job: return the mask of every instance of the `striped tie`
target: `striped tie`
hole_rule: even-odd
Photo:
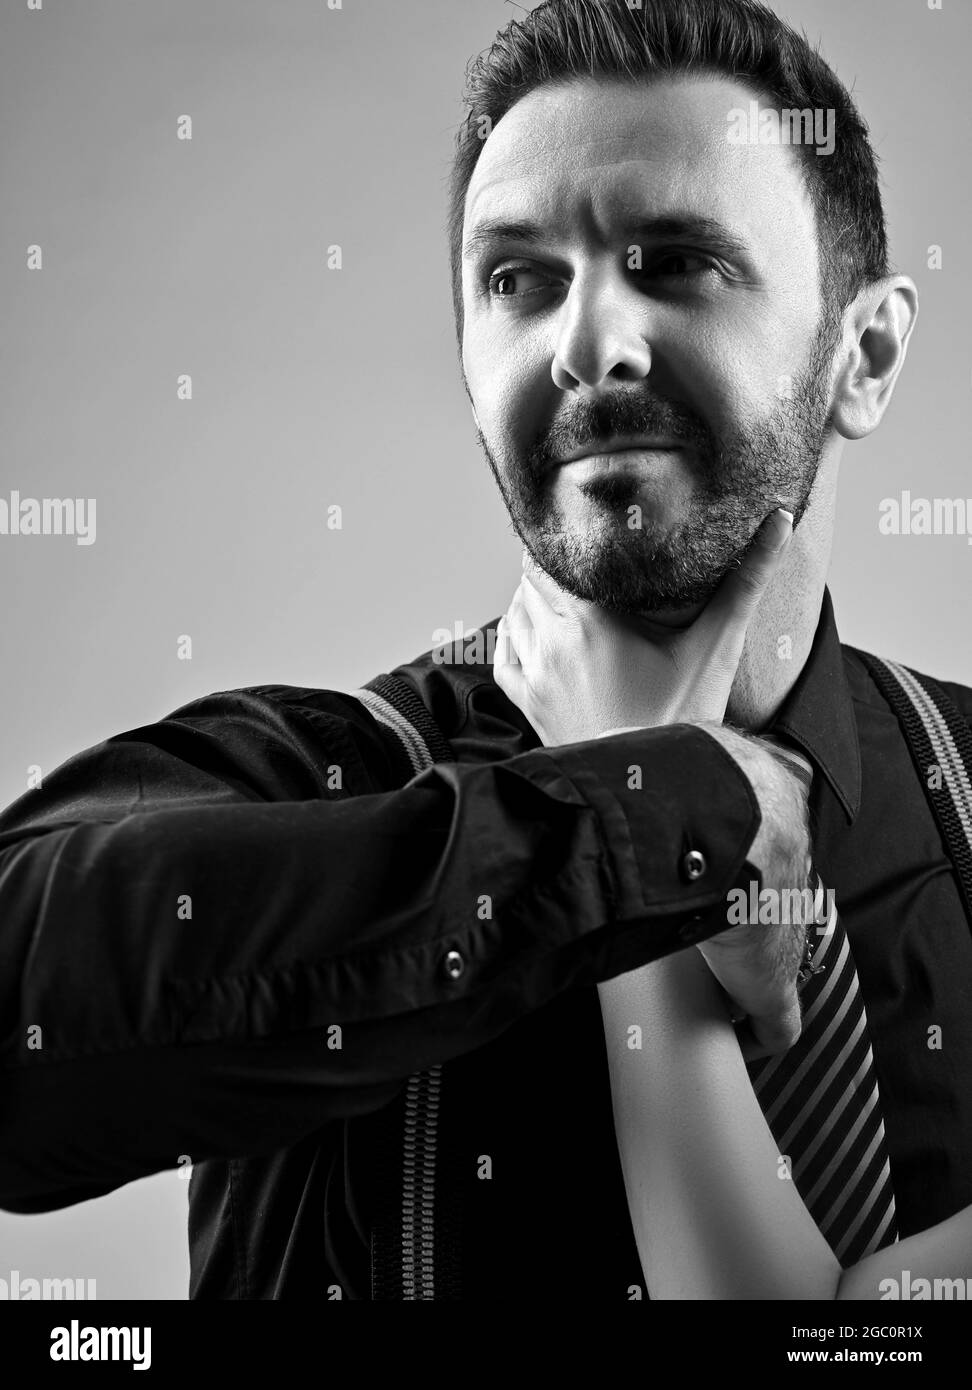
[[[844,1268],[897,1239],[894,1197],[883,1121],[863,999],[849,943],[832,897],[813,872],[810,887],[814,894],[811,942],[816,939],[811,972],[798,984],[804,1025],[799,1041],[784,1054],[747,1063],[750,1079],[781,1154],[790,1158],[792,1177],[815,1222]],[[788,763],[799,763],[808,777],[810,767],[789,748],[782,750]]]

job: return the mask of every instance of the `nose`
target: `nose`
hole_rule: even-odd
[[[652,354],[646,335],[648,327],[648,305],[645,297],[636,293],[616,272],[575,276],[562,306],[555,351],[551,367],[552,380],[560,389],[596,393],[607,382],[644,380],[651,368]]]

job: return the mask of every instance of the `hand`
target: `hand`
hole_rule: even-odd
[[[777,752],[772,738],[750,736],[722,724],[699,724],[732,757],[749,781],[760,807],[761,822],[746,859],[760,875],[760,888],[772,890],[781,905],[783,889],[799,892],[789,923],[736,925],[699,944],[697,948],[731,1000],[733,1020],[740,1023],[736,1037],[748,1060],[787,1050],[801,1037],[802,1019],[796,980],[803,956],[807,922],[801,918],[811,867],[811,849],[808,820],[809,777],[795,774],[785,753]]]
[[[809,779],[795,774],[785,756],[775,751],[772,739],[747,735],[722,724],[698,725],[721,745],[746,775],[760,806],[761,822],[746,859],[760,875],[760,888],[772,890],[781,904],[783,890],[796,890],[802,896],[794,901],[798,910],[788,923],[736,925],[699,944],[697,948],[730,999],[740,1047],[748,1060],[787,1050],[799,1039],[803,1023],[795,980],[804,954],[806,923],[800,918],[812,864],[808,817]]]
[[[525,555],[523,577],[498,628],[493,667],[495,682],[527,718],[546,747],[586,740],[620,727],[649,727],[674,723],[723,719],[751,618],[786,549],[792,530],[791,516],[780,508],[764,520],[755,544],[737,569],[728,573],[701,614],[684,630],[666,629],[637,618],[616,614],[567,594]]]
[[[705,941],[697,947],[733,1003],[735,1014],[748,1016],[737,1034],[745,1056],[752,1058],[786,1050],[799,1039],[802,1025],[796,978],[803,954],[806,926],[801,923],[737,925]],[[761,887],[781,894],[783,889],[802,891],[807,886],[811,865],[807,804],[809,781],[796,775],[773,750],[772,740],[745,735],[722,725],[704,725],[705,731],[719,742],[746,775],[761,807],[761,824],[746,858],[761,875]]]
[[[761,825],[748,855],[766,889],[804,889],[811,868],[805,784],[772,753],[770,741],[749,737],[721,725],[750,619],[785,550],[791,531],[790,514],[780,511],[767,518],[742,566],[726,576],[710,603],[688,629],[646,636],[644,626],[569,596],[533,565],[526,562],[523,579],[498,634],[494,665],[496,683],[525,714],[546,746],[588,739],[617,731],[678,722],[701,723],[743,770],[761,807]],[[745,1052],[752,1056],[784,1050],[799,1038],[801,1022],[796,982],[805,936],[803,925],[753,925],[732,927],[698,948],[746,1023],[739,1036]]]

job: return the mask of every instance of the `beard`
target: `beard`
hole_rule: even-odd
[[[671,613],[706,603],[728,571],[741,563],[766,515],[781,505],[793,513],[795,529],[806,510],[828,432],[830,369],[836,343],[835,326],[830,319],[820,327],[806,365],[789,392],[765,418],[730,427],[717,439],[705,421],[681,402],[628,388],[596,401],[575,400],[569,416],[559,420],[519,457],[505,457],[501,466],[480,429],[477,435],[519,538],[535,562],[563,589],[580,599],[623,614],[650,615]],[[593,520],[584,528],[569,520],[553,495],[554,460],[613,434],[673,437],[692,451],[695,480],[689,502],[678,519],[664,526],[645,502],[643,478],[619,473],[590,477],[576,486],[589,502]]]

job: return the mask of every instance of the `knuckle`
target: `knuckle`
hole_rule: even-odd
[[[799,1011],[789,1010],[785,1015],[775,1017],[766,1021],[760,1032],[761,1041],[773,1054],[787,1051],[799,1041],[802,1029]]]

